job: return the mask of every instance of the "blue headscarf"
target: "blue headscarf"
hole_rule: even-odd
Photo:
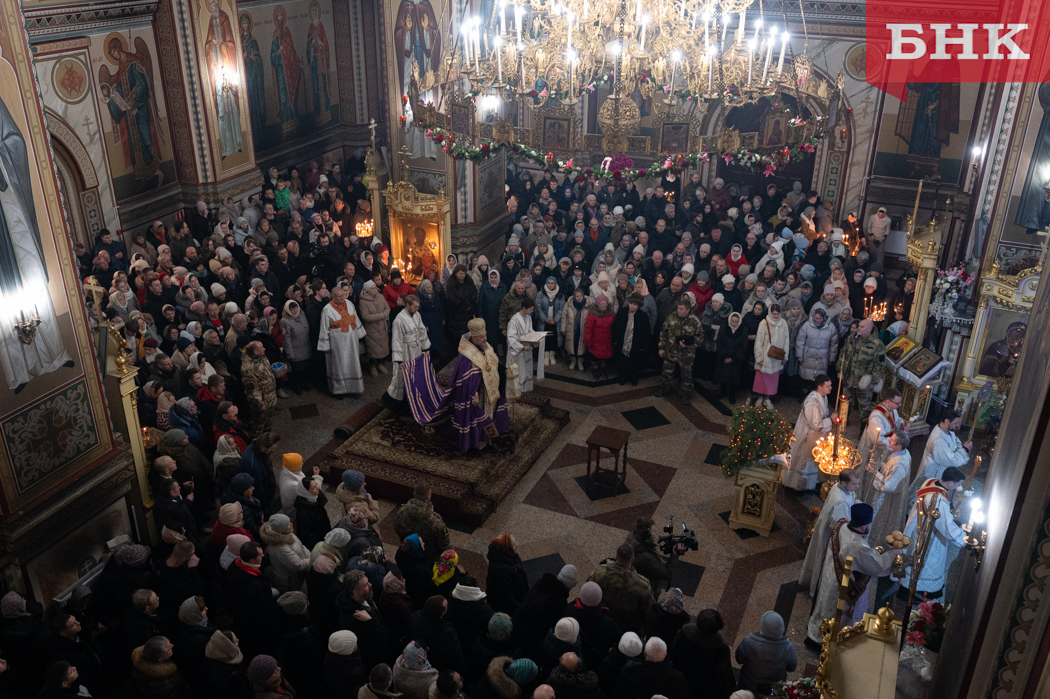
[[[405,538],[401,545],[401,550],[411,553],[423,552],[422,543],[419,534],[411,534]]]

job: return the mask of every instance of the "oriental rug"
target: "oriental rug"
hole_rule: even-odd
[[[318,464],[330,479],[336,481],[344,470],[353,469],[365,473],[368,491],[374,496],[404,502],[410,498],[412,489],[419,484],[430,485],[436,510],[446,517],[478,525],[486,519],[528,471],[569,420],[568,411],[551,406],[549,399],[525,393],[521,399],[509,402],[510,430],[484,449],[461,454],[431,428],[419,425],[409,413],[396,413],[373,404],[358,411],[373,416],[347,440],[330,452]]]

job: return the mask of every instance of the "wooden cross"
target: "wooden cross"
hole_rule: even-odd
[[[98,322],[102,324],[103,314],[101,301],[106,291],[93,277],[83,283],[83,289],[92,293],[94,305],[94,309],[96,313]]]
[[[374,151],[376,146],[375,137],[375,132],[377,127],[377,123],[373,117],[369,123],[369,127],[371,134],[371,146]]]

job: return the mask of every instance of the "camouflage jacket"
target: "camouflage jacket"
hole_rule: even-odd
[[[399,508],[396,514],[394,524],[396,533],[400,541],[412,534],[419,534],[424,544],[426,553],[435,559],[450,546],[449,531],[440,514],[435,513],[432,502],[426,502],[413,498]]]
[[[670,314],[665,321],[659,338],[659,349],[665,351],[665,359],[676,360],[680,357],[692,357],[703,341],[703,331],[700,319],[695,314],[691,313],[684,318],[679,318],[676,312]],[[683,348],[677,343],[680,336],[690,336],[694,338],[694,344]]]
[[[602,604],[607,607],[622,629],[638,631],[643,628],[647,613],[653,602],[650,582],[646,577],[638,573],[632,568],[624,568],[614,561],[595,568],[587,580],[598,583],[602,591]]]
[[[864,375],[871,375],[873,383],[878,381],[877,373],[883,361],[886,349],[884,344],[873,333],[866,337],[852,334],[847,338],[839,354],[837,367],[845,385],[856,388]]]
[[[516,313],[521,310],[522,301],[527,297],[524,293],[520,296],[516,295],[512,289],[503,298],[499,311],[499,327],[501,331],[506,331],[510,320]]]
[[[270,363],[265,355],[254,356],[245,351],[241,366],[241,375],[245,394],[251,410],[269,410],[275,408],[277,403],[276,382]]]

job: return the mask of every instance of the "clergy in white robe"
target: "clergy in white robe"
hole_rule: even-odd
[[[841,519],[834,523],[824,555],[819,578],[819,586],[813,610],[808,624],[807,645],[823,643],[820,628],[821,620],[834,618],[839,598],[839,588],[844,572],[847,558],[852,557],[851,575],[841,622],[842,627],[850,626],[861,619],[867,610],[867,598],[870,578],[888,576],[891,571],[894,554],[892,550],[879,554],[868,544],[868,534],[872,520],[872,507],[864,503],[853,504],[849,519]]]
[[[359,342],[365,335],[365,328],[352,302],[347,299],[349,287],[343,283],[332,289],[330,303],[322,310],[317,350],[326,353],[326,363],[330,393],[335,395],[350,394],[360,394],[364,392],[363,376],[359,354]]]
[[[416,295],[408,295],[403,298],[404,307],[394,320],[392,325],[390,349],[393,368],[391,382],[386,393],[397,402],[405,399],[405,381],[401,365],[429,352],[431,343],[426,328],[419,313],[420,300]]]
[[[517,365],[522,394],[534,389],[533,375],[533,345],[521,341],[520,337],[533,332],[532,315],[534,308],[534,302],[528,298],[522,300],[522,308],[508,321],[507,334],[507,361]]]
[[[870,533],[870,539],[874,545],[881,545],[885,540],[885,536],[900,528],[904,513],[902,512],[906,494],[906,487],[911,468],[910,439],[905,431],[899,430],[892,433],[889,445],[889,458],[877,468],[874,459],[869,462],[868,468],[874,470],[872,485],[871,504],[874,511],[874,518]]]
[[[938,509],[941,517],[935,520],[934,533],[925,557],[925,563],[919,575],[916,585],[917,595],[924,592],[927,599],[937,599],[943,595],[948,567],[954,556],[950,556],[952,546],[961,547],[965,544],[965,533],[956,523],[952,515],[950,502],[954,491],[962,485],[965,477],[959,468],[953,466],[946,468],[939,479],[928,479],[919,490],[917,499],[912,507],[903,533],[910,538],[912,543],[905,552],[913,554],[918,541],[919,502],[925,503],[926,513]],[[913,571],[909,570],[907,575],[901,581],[902,590],[908,590]]]
[[[809,393],[804,402],[795,426],[789,468],[782,473],[782,482],[785,486],[801,491],[811,490],[816,487],[820,474],[812,455],[812,450],[820,439],[832,431],[832,416],[829,410],[827,397],[832,391],[832,380],[825,375],[818,375],[816,379],[816,390]]]
[[[909,488],[909,503],[913,503],[919,489],[927,480],[939,478],[946,468],[953,466],[961,469],[969,460],[969,450],[973,443],[962,444],[954,432],[961,427],[961,416],[950,410],[931,432],[919,469]]]
[[[888,448],[890,435],[896,428],[905,427],[897,412],[902,400],[900,393],[895,389],[891,388],[886,390],[883,400],[874,408],[869,416],[857,447],[861,460],[861,466],[864,476],[864,486],[861,492],[864,500],[870,494],[872,475],[866,468],[871,457],[872,451],[876,443],[881,443]]]
[[[840,519],[849,519],[851,509],[855,502],[855,491],[860,487],[862,480],[860,472],[853,469],[845,469],[839,475],[839,482],[832,487],[816,521],[799,580],[799,584],[809,589],[811,596],[815,597],[825,548],[833,525]]]

